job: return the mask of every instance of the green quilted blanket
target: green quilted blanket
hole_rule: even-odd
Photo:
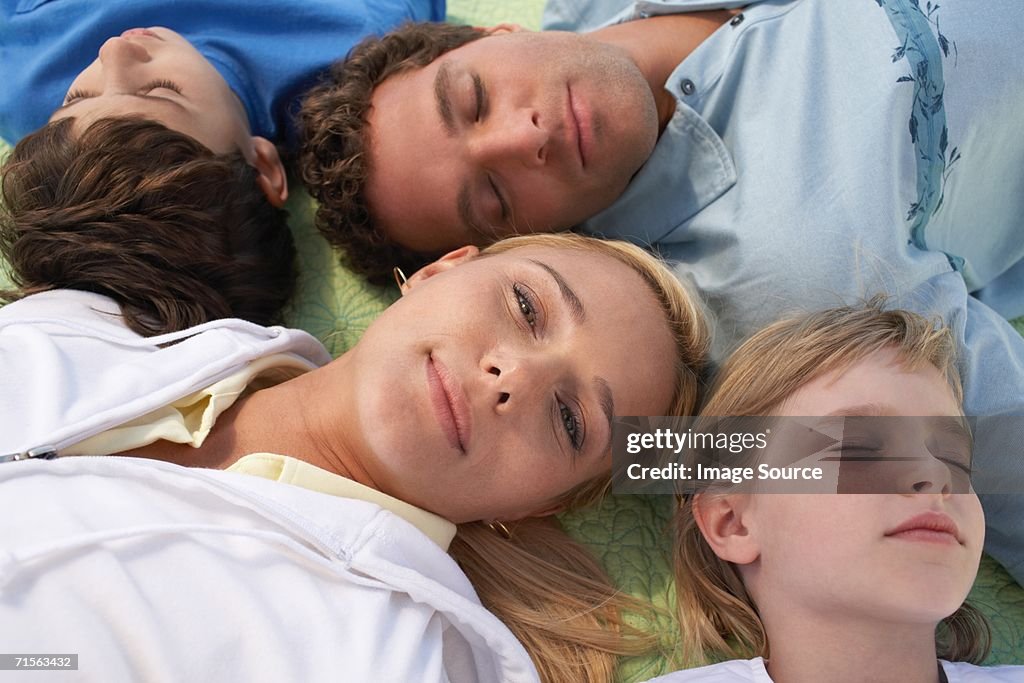
[[[669,554],[670,540],[665,530],[672,513],[672,500],[667,497],[620,496],[611,498],[595,509],[563,516],[563,523],[572,535],[587,544],[599,557],[618,586],[627,593],[646,598],[668,610],[658,628],[663,636],[663,655],[624,660],[620,673],[621,681],[637,681],[666,672],[685,663],[685,658],[675,647],[677,629],[670,615],[673,598]],[[287,315],[288,324],[313,332],[335,356],[352,346],[375,316],[397,297],[397,289],[374,287],[337,265],[334,255],[312,226],[313,201],[295,186],[288,207],[298,249],[301,275],[297,295]],[[1024,591],[992,559],[985,557],[970,599],[990,617],[995,643],[988,663],[1024,663]],[[538,28],[544,0],[449,0],[449,21],[478,25],[512,22],[531,28]],[[1024,319],[1016,321],[1019,330],[1024,334]],[[0,140],[0,157],[5,148]]]

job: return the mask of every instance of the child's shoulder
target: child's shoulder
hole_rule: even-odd
[[[942,661],[942,665],[947,675],[949,683],[1019,683],[1024,682],[1024,666],[1002,666],[984,667],[961,662],[950,662]]]
[[[754,659],[742,660],[732,660],[698,668],[677,671],[648,681],[648,683],[773,683],[766,670],[763,659],[759,657]]]
[[[649,681],[646,683],[773,683],[766,669],[762,657],[746,660],[732,660],[704,667],[677,671]],[[960,662],[954,663],[943,661],[942,665],[947,675],[949,683],[1024,683],[1024,666],[1002,666],[984,667]]]

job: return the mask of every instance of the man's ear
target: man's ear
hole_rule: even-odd
[[[525,29],[521,25],[513,23],[501,23],[496,25],[487,27],[477,27],[484,31],[486,35],[490,36],[525,31]]]
[[[479,254],[479,248],[473,245],[467,245],[448,253],[418,270],[401,286],[401,294],[405,294],[412,288],[432,277],[451,268],[476,258]]]
[[[738,565],[750,564],[759,558],[760,552],[758,542],[748,525],[746,513],[749,509],[750,494],[698,494],[692,504],[691,509],[698,527],[707,543],[719,558]]]
[[[279,209],[283,207],[288,197],[288,189],[286,172],[275,145],[264,137],[252,136],[253,154],[249,164],[255,167],[258,173],[257,183],[271,204]]]

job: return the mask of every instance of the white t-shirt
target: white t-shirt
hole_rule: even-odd
[[[738,682],[757,683],[775,683],[768,673],[763,659],[759,657],[746,660],[733,660],[698,668],[678,671],[651,680],[646,683],[734,683]],[[954,663],[940,660],[950,683],[1024,683],[1024,666],[1008,666],[982,667],[960,662]]]

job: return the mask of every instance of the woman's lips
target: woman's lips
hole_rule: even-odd
[[[888,537],[898,538],[903,540],[950,544],[963,544],[956,524],[948,515],[938,512],[925,512],[909,519],[885,534]]]
[[[465,453],[470,433],[470,414],[467,400],[459,384],[447,367],[439,360],[428,354],[426,366],[428,393],[434,412],[442,431],[452,447]]]

